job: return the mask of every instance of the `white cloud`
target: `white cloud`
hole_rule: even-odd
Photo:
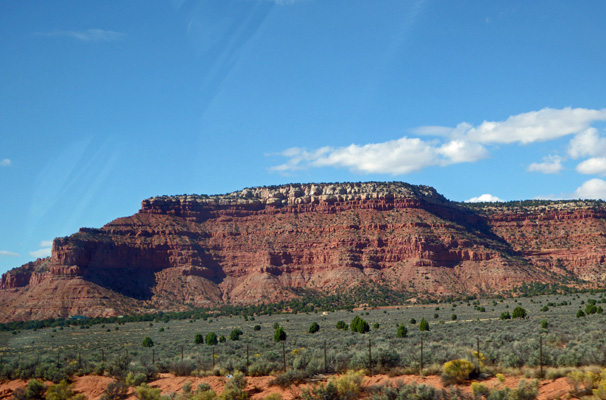
[[[76,31],[55,30],[50,32],[42,32],[36,33],[37,35],[51,37],[65,37],[87,42],[113,42],[123,40],[126,34],[109,30],[97,29],[86,29],[88,30]]]
[[[349,146],[330,150],[325,154],[312,161],[312,165],[319,167],[329,166],[346,167],[358,172],[367,173],[407,174],[437,163],[437,157],[435,148],[420,139],[404,137],[396,140],[380,143],[361,145],[353,144]]]
[[[449,136],[453,132],[453,128],[449,127],[439,126],[423,126],[412,129],[411,132],[417,135],[426,136],[424,135],[433,136]]]
[[[481,145],[476,143],[472,143],[461,140],[453,140],[444,144],[440,148],[436,150],[438,154],[442,155],[447,158],[441,165],[445,165],[466,162],[473,162],[489,157],[489,152]]]
[[[21,255],[19,254],[14,252],[2,250],[0,250],[0,257],[18,257]]]
[[[606,138],[600,137],[596,128],[589,128],[578,134],[570,141],[568,151],[569,155],[574,159],[586,156],[606,155]]]
[[[600,110],[577,108],[571,108],[557,109],[545,108],[541,110],[515,115],[502,122],[483,122],[480,126],[470,129],[465,135],[466,139],[472,141],[480,143],[520,143],[525,144],[556,139],[568,135],[579,133],[589,128],[592,122],[606,120],[606,109]]]
[[[29,254],[31,257],[38,258],[42,258],[51,256],[52,250],[51,252],[51,248],[42,248],[34,251],[30,251]]]
[[[453,128],[438,126],[423,126],[412,130],[413,134],[424,136],[435,136],[430,140],[405,136],[399,139],[379,143],[361,144],[354,144],[344,147],[324,147],[310,151],[300,148],[288,149],[279,155],[288,158],[286,163],[272,167],[271,170],[284,173],[290,171],[314,167],[344,167],[359,173],[383,173],[395,175],[402,175],[417,171],[430,166],[446,166],[459,163],[474,162],[490,156],[488,145],[517,143],[524,144],[557,139],[567,135],[577,135],[571,142],[569,151],[573,156],[586,154],[591,143],[596,142],[597,132],[590,125],[596,121],[606,120],[606,109],[598,110],[579,108],[571,108],[557,109],[545,108],[541,110],[511,116],[504,121],[492,122],[486,121],[476,127],[464,122]],[[563,169],[561,156],[548,156],[540,163],[532,163],[527,170],[545,173],[558,173]],[[606,152],[606,138],[603,146]]]
[[[46,241],[42,241],[39,243],[39,247],[52,247],[53,241],[54,240],[44,240]]]
[[[490,194],[483,194],[479,196],[471,198],[471,199],[464,201],[467,202],[502,202],[503,200],[496,196],[494,196]]]
[[[10,159],[4,159],[0,161],[0,167],[7,167],[11,165],[12,163]]]
[[[597,157],[595,158],[591,158],[580,163],[576,168],[577,172],[584,174],[593,174],[606,175],[606,158],[602,157]]]
[[[563,169],[562,162],[563,161],[561,157],[556,155],[550,155],[543,158],[543,162],[539,163],[532,163],[528,166],[527,170],[531,172],[539,172],[547,174],[557,174]]]
[[[52,252],[52,245],[53,241],[51,240],[44,240],[39,243],[39,245],[40,249],[33,251],[29,251],[29,255],[34,258],[43,258],[51,256]]]
[[[577,188],[572,197],[580,199],[606,199],[606,181],[599,179],[595,178],[585,182],[578,188]]]
[[[314,151],[297,148],[292,148],[285,151],[280,155],[290,158],[287,163],[273,167],[272,170],[282,172],[310,167],[344,167],[360,173],[383,173],[396,175],[410,173],[429,166],[444,165],[466,162],[472,162],[488,156],[488,152],[480,145],[457,140],[446,143],[438,147],[438,143],[434,141],[429,142],[416,138],[403,137],[399,139],[385,142],[362,145],[353,144],[346,147],[335,148],[331,147],[324,147]]]

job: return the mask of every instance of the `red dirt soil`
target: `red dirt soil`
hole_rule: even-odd
[[[194,391],[200,383],[208,383],[217,394],[222,392],[227,378],[214,376],[206,377],[176,377],[170,374],[160,374],[159,378],[150,383],[151,387],[161,389],[162,394],[180,393],[186,382],[190,382]],[[271,386],[270,381],[274,378],[268,375],[261,377],[247,377],[248,384],[245,390],[251,394],[251,399],[256,400],[262,399],[273,393],[281,394],[283,400],[292,400],[298,397],[302,386],[283,389],[278,386]],[[365,377],[363,383],[364,388],[374,385],[394,384],[398,381],[408,384],[414,382],[440,388],[444,387],[441,382],[439,376],[423,376],[407,375],[392,377],[385,375],[376,375],[372,377]],[[99,399],[106,387],[114,379],[101,376],[74,377],[74,392],[85,394],[89,400]],[[555,380],[544,380],[540,381],[538,400],[550,400],[558,398],[576,399],[569,394],[572,387],[566,378],[559,378]],[[0,399],[9,399],[17,388],[25,388],[27,381],[19,380],[0,382]],[[522,377],[509,376],[502,385],[497,378],[492,378],[482,381],[488,388],[508,387],[515,388]],[[471,392],[471,384],[459,386],[466,392]],[[132,392],[128,400],[137,399]]]

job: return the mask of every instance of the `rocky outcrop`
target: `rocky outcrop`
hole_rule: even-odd
[[[534,202],[519,204],[467,205],[450,202],[430,187],[409,185],[401,182],[383,183],[363,183],[291,185],[248,189],[220,196],[162,196],[144,200],[138,214],[113,221],[99,229],[83,228],[72,236],[54,239],[52,257],[31,263],[6,273],[0,282],[0,321],[74,315],[100,315],[186,308],[190,306],[213,307],[223,304],[250,304],[295,298],[303,291],[319,295],[337,293],[363,283],[385,286],[395,291],[412,295],[437,296],[503,292],[523,283],[535,281],[561,283],[564,279],[575,284],[600,284],[606,279],[602,266],[606,255],[606,208],[598,202]],[[55,293],[54,299],[47,298],[49,291]]]

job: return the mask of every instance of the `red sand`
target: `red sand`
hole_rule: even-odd
[[[190,382],[194,391],[200,383],[207,383],[218,393],[222,392],[227,378],[213,376],[200,378],[196,377],[176,377],[170,374],[160,374],[159,378],[150,383],[151,387],[160,388],[163,394],[176,393],[181,392],[186,382]],[[254,400],[261,399],[273,393],[279,393],[283,400],[292,400],[300,394],[300,387],[295,386],[285,389],[268,384],[274,377],[265,376],[263,377],[247,377],[248,384],[246,389]],[[114,379],[101,376],[74,377],[74,392],[85,394],[89,400],[94,400],[99,398],[107,386]],[[363,383],[365,387],[382,384],[393,383],[400,381],[408,384],[412,382],[429,385],[438,388],[444,388],[438,376],[423,376],[407,375],[392,377],[385,375],[376,375],[372,377],[365,377]],[[567,398],[574,399],[574,397],[568,397],[571,386],[565,377],[554,380],[544,380],[540,382],[540,389],[539,400],[551,400],[557,398]],[[25,387],[28,382],[21,380],[0,382],[0,399],[8,399],[12,396],[12,392],[18,388]],[[482,381],[488,388],[496,388],[504,385],[512,388],[516,387],[521,377],[507,377],[503,385],[495,377]],[[470,384],[460,386],[464,391],[471,392]],[[135,399],[133,392],[128,399]]]

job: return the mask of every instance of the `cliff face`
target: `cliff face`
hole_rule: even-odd
[[[216,306],[224,303],[247,304],[277,301],[296,297],[297,288],[322,294],[337,293],[364,282],[387,286],[394,290],[412,294],[451,295],[471,293],[495,293],[510,289],[524,282],[562,282],[562,278],[600,283],[606,278],[603,266],[606,250],[606,209],[595,203],[570,202],[530,208],[497,206],[473,208],[447,201],[432,188],[401,183],[360,183],[356,184],[311,184],[249,189],[221,196],[187,196],[157,197],[144,200],[138,214],[113,221],[99,229],[83,229],[69,237],[55,239],[51,258],[24,265],[5,274],[0,282],[0,321],[75,315],[111,315],[158,309],[178,309],[188,306]]]

